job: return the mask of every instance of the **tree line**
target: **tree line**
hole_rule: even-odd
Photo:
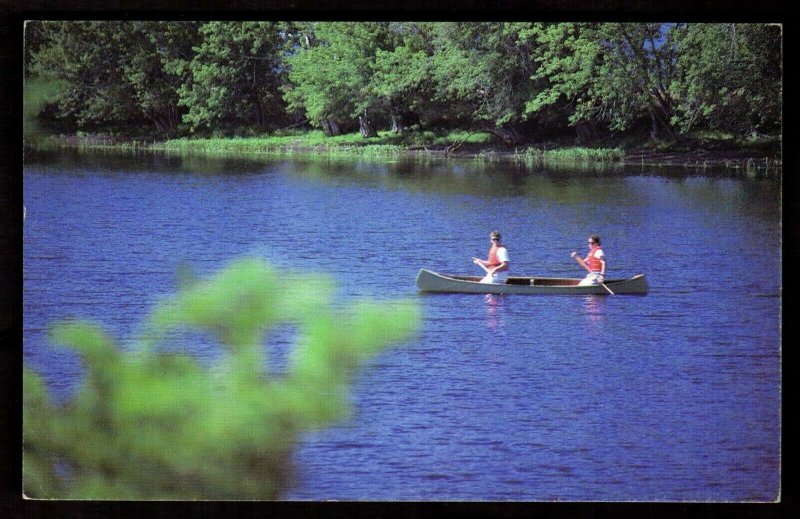
[[[57,86],[38,112],[39,120],[60,131],[143,133],[154,137],[256,135],[289,128],[322,128],[329,136],[358,130],[365,136],[374,136],[378,130],[453,129],[491,132],[508,144],[532,142],[571,132],[580,143],[592,143],[614,134],[634,133],[647,138],[677,140],[698,132],[718,132],[736,136],[780,133],[782,120],[782,26],[763,24],[711,23],[669,23],[391,22],[161,21],[33,21],[26,23],[25,76],[28,81],[44,81]]]

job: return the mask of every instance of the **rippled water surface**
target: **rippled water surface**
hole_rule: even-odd
[[[780,493],[781,369],[781,191],[777,180],[690,176],[643,171],[636,174],[525,173],[474,163],[386,163],[303,161],[252,162],[195,160],[149,156],[125,160],[87,156],[70,159],[29,160],[24,173],[24,360],[44,375],[51,390],[62,400],[74,390],[82,370],[74,354],[53,348],[44,335],[47,324],[70,316],[100,320],[118,339],[130,338],[156,298],[176,290],[176,273],[186,261],[202,274],[213,272],[238,255],[253,254],[290,269],[330,272],[340,284],[340,296],[412,297],[421,304],[423,319],[418,337],[377,357],[355,380],[353,417],[341,425],[307,436],[297,452],[298,478],[288,500],[589,500],[772,501]],[[609,278],[645,273],[652,289],[647,296],[503,296],[418,294],[414,282],[419,267],[448,273],[480,274],[469,258],[486,255],[490,230],[502,230],[515,275],[580,276],[568,252],[584,250],[588,233],[599,233],[609,260]]]

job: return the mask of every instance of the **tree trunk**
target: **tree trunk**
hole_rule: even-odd
[[[650,102],[650,112],[652,125],[651,136],[652,140],[665,140],[673,142],[678,141],[678,136],[670,122],[673,112],[673,103],[669,95],[659,90],[654,90]]]
[[[169,118],[167,113],[167,115],[156,113],[148,112],[144,114],[146,118],[150,120],[155,126],[158,133],[163,133],[167,130],[172,130]]]
[[[364,110],[363,116],[358,116],[359,124],[359,130],[364,138],[375,137],[377,136],[377,132],[370,124],[367,117],[367,110]]]
[[[663,140],[671,142],[674,142],[678,140],[678,136],[667,120],[660,112],[657,108],[650,108],[651,124],[651,131],[650,136],[652,140]]]
[[[180,121],[180,117],[176,108],[174,105],[170,105],[168,113],[169,127],[170,131],[176,128]]]
[[[341,131],[339,126],[337,122],[329,119],[322,119],[321,124],[325,135],[329,136],[333,136],[340,135]]]
[[[500,138],[505,145],[511,146],[520,144],[524,141],[524,137],[520,132],[513,128],[501,127],[487,127],[482,129]]]
[[[256,124],[259,128],[263,128],[266,124],[266,120],[264,108],[262,103],[257,99],[254,103],[254,116]]]
[[[596,125],[590,121],[582,121],[575,124],[576,136],[576,143],[581,146],[583,146],[595,143],[598,139],[598,131]]]
[[[391,131],[395,133],[403,133],[403,128],[402,121],[400,116],[393,113],[391,115]]]

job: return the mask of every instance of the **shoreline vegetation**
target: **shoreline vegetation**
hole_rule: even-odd
[[[29,147],[162,151],[168,153],[253,156],[257,154],[379,160],[456,158],[508,163],[511,167],[586,170],[677,166],[702,173],[705,169],[772,173],[781,170],[783,118],[783,28],[778,24],[752,23],[353,22],[141,21],[43,21],[26,24],[23,129]]]
[[[30,144],[32,149],[51,150],[62,149],[131,152],[145,151],[208,156],[243,156],[264,155],[301,157],[311,155],[333,158],[386,159],[469,159],[487,162],[503,162],[519,164],[529,167],[570,167],[600,169],[639,167],[680,167],[693,170],[720,169],[762,174],[780,174],[782,170],[781,139],[773,138],[744,142],[730,138],[698,138],[670,144],[637,143],[632,145],[578,146],[565,142],[549,142],[527,146],[508,146],[499,142],[486,132],[453,132],[438,134],[429,131],[396,133],[391,131],[379,132],[376,137],[364,138],[358,132],[334,137],[313,130],[307,131],[277,132],[273,135],[256,137],[184,138],[159,141],[151,138],[128,138],[102,134],[86,134],[40,137]]]

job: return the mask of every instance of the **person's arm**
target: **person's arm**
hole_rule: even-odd
[[[490,272],[489,268],[487,268],[485,264],[488,263],[476,257],[473,257],[473,263],[479,266],[488,274],[490,274]]]
[[[489,273],[494,274],[497,272],[505,271],[509,270],[509,262],[507,261],[501,261],[501,264],[493,268],[489,269],[488,270]]]
[[[509,260],[507,251],[504,247],[497,251],[498,260],[500,261],[500,265],[498,265],[488,270],[492,274],[497,272],[508,271],[509,269]]]
[[[599,255],[596,251],[595,256],[601,263],[600,279],[601,283],[604,280],[606,268],[606,263],[604,254],[601,251]]]
[[[588,271],[591,272],[584,259],[579,256],[578,256],[577,252],[572,252],[570,256],[574,259],[575,259],[578,264]]]

